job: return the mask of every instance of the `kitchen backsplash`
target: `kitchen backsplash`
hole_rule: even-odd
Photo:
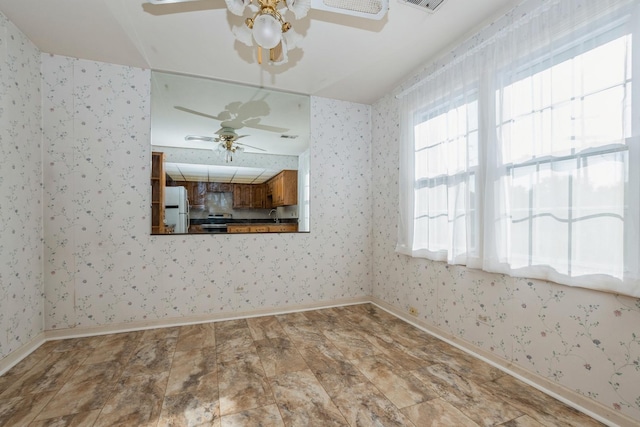
[[[270,218],[270,209],[233,209],[233,193],[229,192],[208,192],[205,197],[205,203],[204,207],[192,207],[190,211],[190,219],[207,219],[209,215],[222,214],[231,214],[234,219],[274,219],[273,214]],[[283,206],[276,208],[278,218],[298,218],[298,213],[297,206]]]

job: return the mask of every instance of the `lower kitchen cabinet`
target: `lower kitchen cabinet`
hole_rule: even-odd
[[[284,224],[228,224],[227,229],[227,233],[258,233],[281,232],[298,232],[298,223],[286,223]]]
[[[297,232],[298,230],[298,224],[296,223],[288,223],[284,224],[268,225],[269,231],[270,232]]]

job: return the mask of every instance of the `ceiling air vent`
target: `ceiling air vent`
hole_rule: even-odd
[[[416,7],[431,13],[435,12],[444,1],[445,0],[399,0],[400,3]]]
[[[382,19],[388,10],[388,0],[311,0],[311,8],[313,9],[322,10],[344,14],[377,20]]]

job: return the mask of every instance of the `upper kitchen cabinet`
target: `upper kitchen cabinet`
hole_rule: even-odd
[[[274,208],[280,206],[289,206],[298,204],[298,191],[297,184],[298,170],[283,170],[267,182],[266,207],[269,208]]]
[[[266,206],[266,195],[265,184],[233,184],[233,209],[240,208],[264,209]]]

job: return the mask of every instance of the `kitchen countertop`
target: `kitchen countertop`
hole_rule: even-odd
[[[209,224],[265,224],[272,225],[277,224],[298,223],[298,218],[281,218],[278,222],[274,222],[272,218],[271,220],[264,218],[245,219],[227,218],[216,217],[212,218],[192,219],[190,221],[190,225]]]

